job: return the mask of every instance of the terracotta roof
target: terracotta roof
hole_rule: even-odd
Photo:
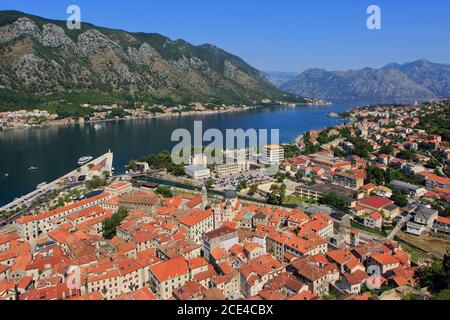
[[[450,225],[450,218],[439,216],[436,220],[440,223],[447,224],[445,225]]]
[[[208,210],[206,211],[202,211],[196,212],[188,216],[181,219],[180,222],[185,225],[189,227],[191,227],[213,216],[213,214],[212,210]]]
[[[72,210],[90,203],[110,197],[110,194],[106,193],[103,193],[103,194],[90,198],[82,200],[66,206],[38,215],[32,216],[25,216],[17,219],[16,222],[21,224],[44,219],[51,217],[58,214]]]
[[[368,198],[360,201],[359,203],[364,206],[370,207],[376,209],[381,209],[384,207],[393,203],[393,201],[382,197],[377,196],[373,196],[373,197]]]
[[[343,275],[351,286],[352,285],[360,284],[366,280],[369,277],[367,273],[363,271],[359,270],[351,274],[349,273],[344,273]]]
[[[160,263],[150,267],[150,271],[160,282],[164,282],[171,279],[184,275],[188,274],[189,270],[187,261],[184,257],[180,256]]]

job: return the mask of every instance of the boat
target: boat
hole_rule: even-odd
[[[30,171],[34,171],[38,170],[38,167],[35,167],[33,166],[28,169]]]
[[[38,184],[36,188],[36,189],[40,189],[48,184],[46,183],[48,182],[43,182],[39,184]]]
[[[4,176],[5,177],[9,177],[9,173],[5,173]]]
[[[83,156],[85,157],[81,157],[78,161],[78,165],[80,166],[83,166],[87,164],[93,160],[93,157],[91,156]]]
[[[103,127],[99,124],[95,124],[94,127],[95,130],[98,130],[102,128]]]

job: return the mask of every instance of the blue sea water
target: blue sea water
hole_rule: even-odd
[[[172,132],[176,129],[183,128],[193,132],[194,121],[202,120],[204,131],[211,128],[217,128],[223,132],[227,129],[280,129],[280,142],[290,142],[298,135],[309,130],[342,124],[343,120],[326,116],[331,112],[343,112],[358,104],[337,104],[321,106],[306,106],[290,107],[266,106],[241,112],[204,115],[178,116],[145,120],[133,120],[106,122],[101,124],[102,128],[96,130],[92,124],[22,130],[5,130],[0,133],[0,188],[0,205],[6,204],[15,198],[32,191],[41,182],[49,182],[74,169],[79,158],[85,155],[99,156],[111,149],[114,153],[114,165],[117,173],[121,173],[129,160],[164,150],[171,150],[176,143],[171,141]],[[33,172],[27,170],[32,166],[40,168]],[[3,176],[9,172],[8,178]]]

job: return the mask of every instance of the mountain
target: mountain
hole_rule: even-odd
[[[174,41],[162,35],[146,33],[132,33],[124,31],[98,27],[83,22],[81,30],[70,30],[66,28],[66,22],[51,20],[15,11],[0,11],[0,108],[13,108],[16,104],[27,105],[73,103],[112,102],[145,103],[160,102],[169,104],[196,101],[218,103],[256,103],[264,99],[304,101],[299,97],[295,97],[279,90],[264,77],[262,73],[248,64],[240,58],[210,44],[195,46],[183,40]]]
[[[263,71],[265,78],[275,85],[278,88],[295,78],[298,74],[298,73],[293,72],[273,71]]]
[[[327,71],[323,69],[310,69],[300,74],[296,78],[281,86],[281,89],[293,93],[321,99],[346,101],[353,100],[361,100],[375,102],[391,102],[406,103],[414,101],[431,100],[450,97],[450,65],[431,63],[425,59],[401,65],[392,63],[380,69],[365,68],[361,70],[339,71]]]

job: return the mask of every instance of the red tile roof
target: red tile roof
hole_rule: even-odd
[[[161,283],[166,281],[183,275],[188,274],[189,270],[187,260],[182,256],[180,256],[160,263],[150,267],[150,271]]]
[[[364,206],[373,208],[378,210],[383,208],[384,207],[393,203],[393,201],[382,197],[377,196],[373,196],[373,197],[368,198],[360,201],[359,203]]]

